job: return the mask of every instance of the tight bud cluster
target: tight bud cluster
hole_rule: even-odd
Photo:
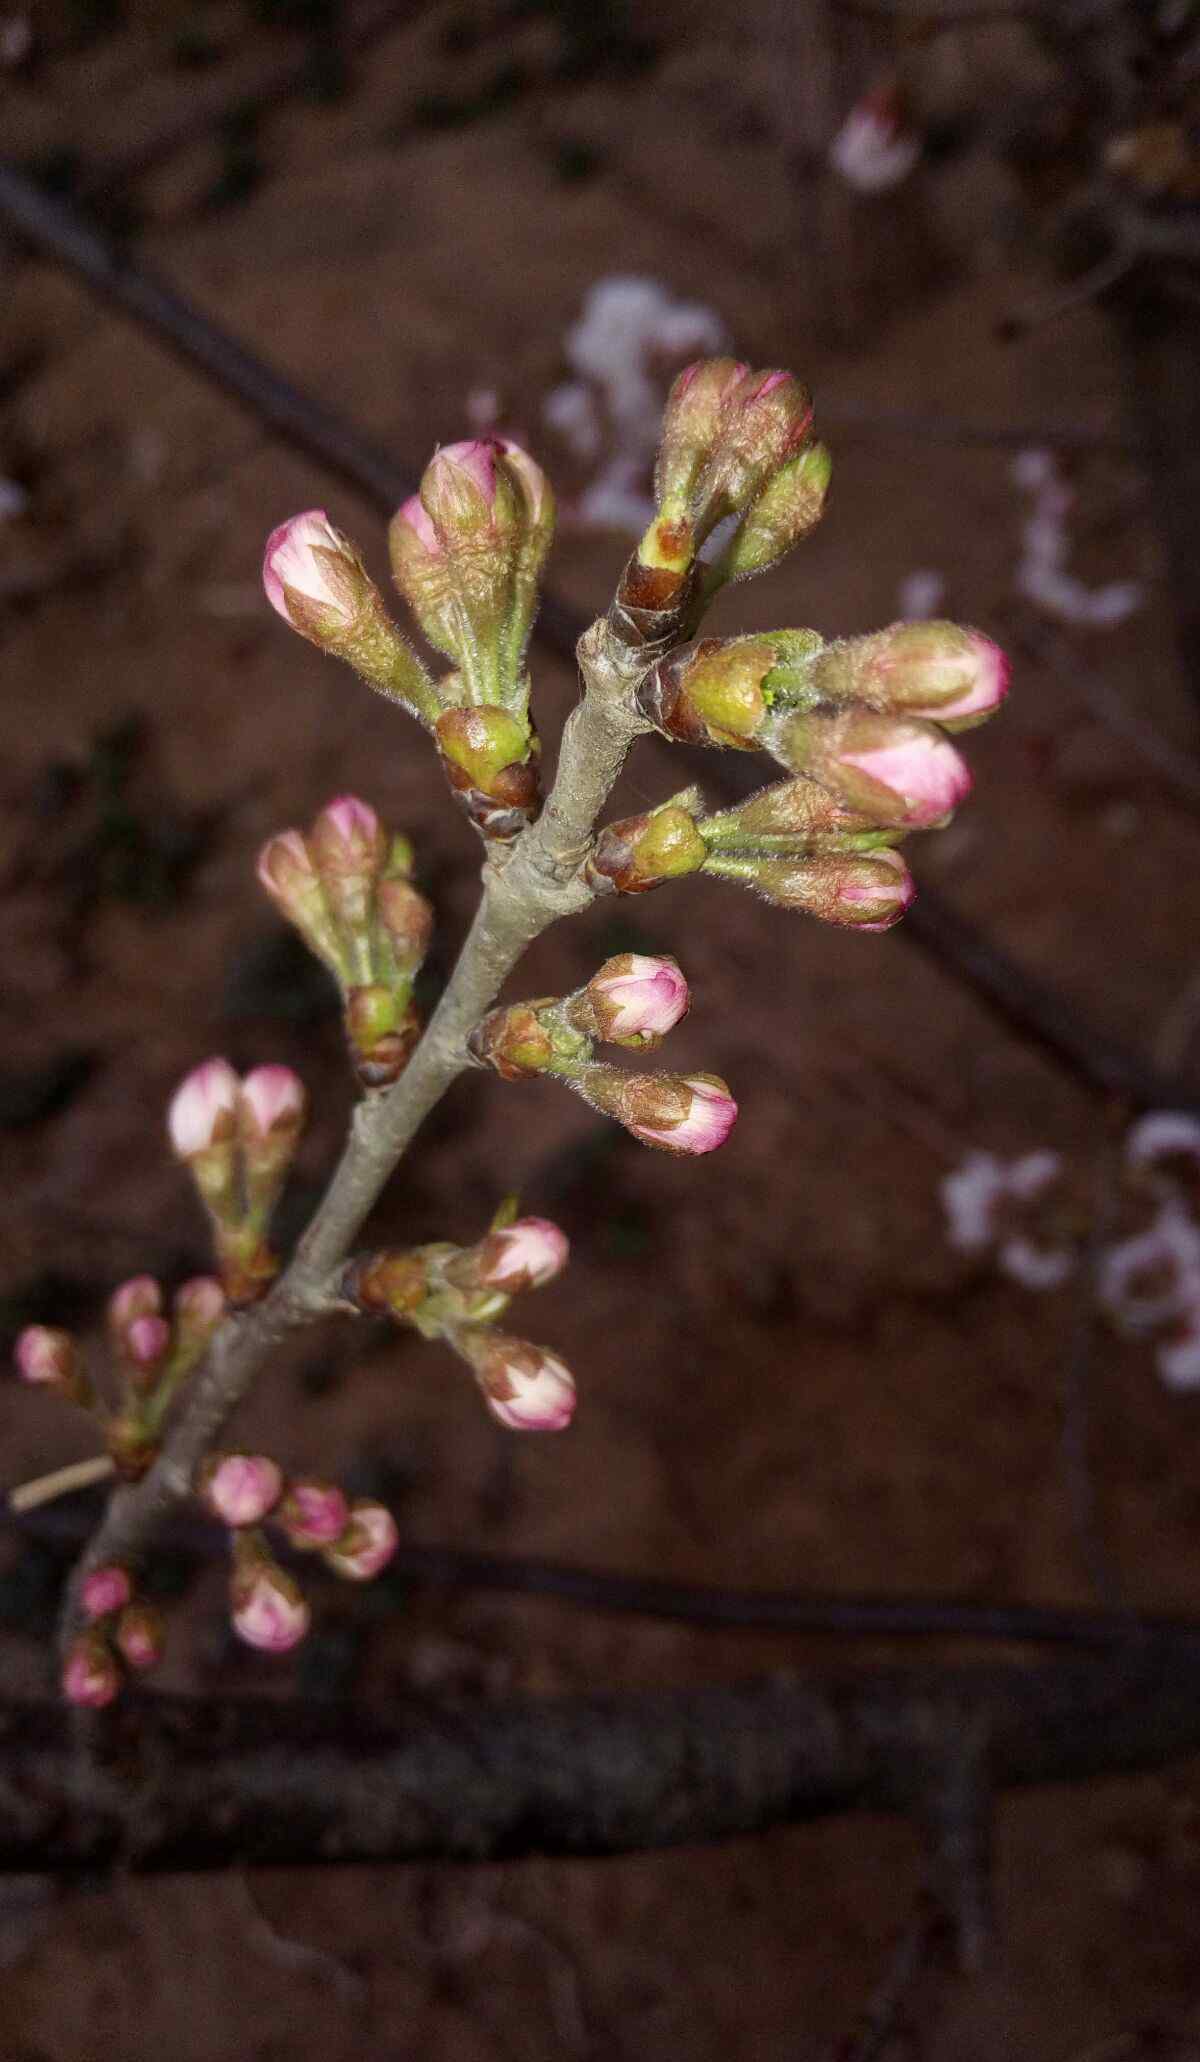
[[[251,1302],[262,1294],[279,1266],[266,1241],[266,1232],[293,1159],[307,1114],[307,1099],[302,1083],[292,1070],[278,1065],[263,1066],[241,1079],[228,1061],[215,1057],[192,1071],[177,1090],[168,1111],[168,1131],[173,1151],[188,1167],[210,1220],[222,1284],[231,1303]]]
[[[80,1707],[102,1708],[116,1699],[128,1674],[140,1674],[156,1667],[163,1656],[166,1629],[159,1611],[136,1598],[128,1570],[116,1563],[89,1569],[80,1583],[80,1604],[85,1627],[68,1649],[62,1672],[62,1690],[68,1701]]]
[[[352,796],[341,796],[323,808],[306,837],[292,829],[272,837],[258,857],[258,878],[276,905],[335,977],[342,995],[348,1041],[358,1076],[365,1086],[380,1087],[396,1080],[406,1064],[421,1029],[411,993],[430,941],[434,912],[412,882],[413,854],[408,839],[387,833],[370,805]]]

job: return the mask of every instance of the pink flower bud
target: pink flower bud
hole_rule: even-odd
[[[260,851],[256,871],[261,885],[291,915],[293,901],[302,907],[317,881],[316,869],[303,836],[298,830],[290,829],[272,836]]]
[[[245,1643],[265,1652],[284,1653],[303,1641],[312,1620],[309,1608],[294,1580],[271,1561],[257,1561],[251,1566],[236,1573],[231,1587],[232,1621],[236,1633]]]
[[[724,1143],[737,1118],[737,1105],[724,1081],[714,1075],[621,1074],[607,1068],[587,1067],[567,1082],[593,1106],[614,1118],[642,1142],[678,1154],[705,1154]]]
[[[132,1596],[132,1585],[126,1568],[113,1564],[92,1570],[84,1576],[80,1590],[80,1600],[84,1614],[91,1622],[121,1610],[130,1603]]]
[[[70,1386],[78,1370],[79,1362],[76,1345],[68,1333],[57,1328],[36,1325],[25,1328],[18,1336],[15,1347],[15,1361],[20,1378],[27,1384],[65,1389]]]
[[[580,1011],[571,1010],[573,1019],[604,1041],[637,1048],[654,1047],[687,1013],[690,1003],[689,986],[678,964],[672,957],[620,954],[606,961],[579,996]]]
[[[469,1357],[490,1412],[512,1430],[556,1431],[567,1427],[574,1413],[576,1397],[574,1380],[565,1365],[546,1349],[487,1328],[461,1334],[461,1344]]]
[[[874,709],[927,718],[956,729],[971,727],[996,712],[1008,690],[1009,667],[1003,651],[980,633],[943,620],[897,623],[872,635],[826,646],[812,661],[812,686],[822,697],[836,701],[859,700]]]
[[[116,1628],[116,1644],[129,1669],[139,1673],[153,1669],[162,1660],[165,1644],[165,1627],[160,1613],[148,1605],[132,1604],[122,1612]]]
[[[125,1282],[114,1291],[108,1302],[107,1317],[110,1330],[115,1337],[122,1339],[136,1319],[148,1316],[158,1316],[162,1307],[162,1292],[157,1280],[147,1275],[141,1275]]]
[[[254,1070],[241,1083],[241,1113],[244,1123],[247,1119],[259,1137],[265,1138],[275,1129],[299,1127],[306,1113],[307,1096],[300,1078],[288,1067],[269,1063]]]
[[[971,789],[970,769],[941,732],[929,723],[910,718],[877,713],[856,705],[832,715],[801,713],[784,720],[771,747],[793,771],[811,774],[877,825],[929,828],[946,821]]]
[[[290,1483],[285,1497],[275,1515],[293,1547],[304,1550],[320,1548],[335,1542],[346,1529],[350,1514],[346,1498],[337,1486],[313,1480],[297,1480]]]
[[[234,1137],[241,1084],[233,1067],[224,1058],[213,1058],[200,1065],[187,1075],[173,1097],[168,1114],[168,1130],[172,1147],[179,1158],[188,1159]]]
[[[335,1544],[324,1549],[323,1558],[336,1573],[349,1580],[366,1581],[375,1578],[395,1555],[399,1541],[397,1527],[389,1511],[377,1502],[359,1499],[350,1507],[349,1526]]]
[[[382,866],[387,854],[388,840],[376,812],[369,804],[354,796],[344,795],[327,804],[317,817],[309,838],[309,848],[320,871],[336,875],[374,875]]]
[[[161,1316],[148,1316],[135,1318],[125,1331],[122,1343],[125,1353],[137,1368],[144,1370],[153,1369],[163,1360],[171,1344],[171,1327]]]
[[[951,745],[934,731],[922,730],[893,742],[843,754],[842,767],[857,769],[868,785],[858,790],[865,798],[874,787],[888,799],[889,820],[922,829],[946,821],[970,792],[972,780],[969,768]],[[897,805],[900,812],[898,819],[892,811]]]
[[[263,1455],[230,1454],[211,1457],[202,1469],[198,1486],[200,1495],[212,1514],[229,1527],[236,1528],[256,1525],[274,1509],[283,1491],[283,1474],[274,1461]]]
[[[525,1218],[488,1234],[476,1250],[476,1278],[481,1286],[500,1289],[509,1295],[545,1285],[565,1269],[569,1253],[569,1242],[560,1229],[551,1222],[540,1218]]]
[[[173,1305],[173,1320],[182,1344],[189,1345],[204,1344],[225,1315],[227,1302],[221,1283],[214,1277],[195,1277],[183,1284],[176,1293]]]
[[[313,638],[315,621],[332,633],[353,631],[361,605],[356,592],[366,579],[347,539],[331,525],[325,511],[317,509],[298,514],[275,529],[267,540],[262,575],[265,592],[273,608],[300,634]]]
[[[121,1679],[117,1663],[103,1640],[95,1634],[84,1634],[73,1643],[67,1656],[62,1676],[63,1693],[69,1702],[80,1707],[101,1708],[111,1703],[120,1691]]]

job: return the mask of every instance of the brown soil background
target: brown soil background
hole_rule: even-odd
[[[829,934],[723,890],[681,888],[542,939],[514,992],[561,990],[615,948],[675,950],[696,997],[670,1057],[726,1074],[743,1106],[728,1149],[693,1166],[639,1151],[550,1088],[463,1082],[429,1124],[378,1216],[390,1237],[473,1237],[508,1188],[570,1231],[574,1265],[527,1316],[576,1368],[582,1401],[571,1435],[543,1442],[503,1436],[450,1360],[412,1340],[334,1332],[279,1359],[238,1425],[289,1463],[387,1475],[408,1538],[687,1578],[821,1591],[1088,1602],[1059,1459],[1059,1380],[1078,1314],[1072,1292],[1035,1299],[952,1256],[942,1236],[936,1181],[970,1147],[1063,1150],[1083,1225],[1108,1137],[1108,1113],[904,941]],[[163,1144],[162,1109],[179,1074],[211,1051],[298,1065],[317,1102],[298,1182],[297,1222],[333,1157],[350,1102],[334,1021],[303,1016],[308,988],[269,973],[277,933],[252,876],[259,842],[345,788],[362,792],[416,839],[447,966],[472,908],[478,857],[414,730],[282,628],[256,587],[263,534],[292,509],[322,502],[382,566],[381,525],[217,394],[49,268],[7,260],[3,358],[36,357],[9,399],[0,458],[34,482],[31,516],[0,534],[0,560],[34,591],[2,617],[0,1068],[14,1095],[70,1050],[93,1055],[91,1074],[54,1115],[6,1131],[0,1232],[6,1315],[94,1319],[109,1284],[143,1267],[174,1281],[205,1263],[199,1219]],[[418,467],[435,440],[463,434],[466,392],[490,384],[547,458],[537,414],[586,288],[606,272],[643,271],[718,308],[748,358],[797,365],[842,425],[855,410],[1122,429],[1124,394],[1105,322],[1085,309],[1005,346],[996,320],[1044,283],[1020,194],[982,144],[862,223],[863,250],[904,230],[853,348],[830,345],[805,291],[803,196],[782,170],[777,59],[729,5],[655,9],[660,59],[640,72],[540,87],[458,128],[412,124],[420,97],[543,58],[553,27],[535,18],[456,56],[445,38],[468,9],[415,7],[333,107],[291,102],[263,136],[268,176],[239,207],[204,211],[212,150],[183,151],[142,190],[154,218],[139,248],[227,326]],[[17,2062],[173,2055],[183,2062],[377,2054],[407,2058],[810,2058],[853,2023],[909,1907],[921,1866],[915,1835],[894,1822],[847,1820],[715,1850],[589,1864],[324,1872],[0,1889],[0,2055]],[[1186,751],[1192,739],[1143,473],[1112,449],[1068,458],[1082,571],[1149,581],[1149,605],[1119,631],[1051,640],[1014,596],[1018,501],[1006,449],[838,428],[831,515],[802,556],[722,607],[728,626],[806,620],[838,633],[887,621],[914,565],[944,570],[948,608],[1014,648],[1016,687],[1004,720],[967,741],[978,789],[955,828],[914,848],[916,869],[1102,1025],[1148,1050],[1195,977],[1198,825],[1090,711],[1086,684],[1099,677]],[[1139,2026],[1200,2035],[1200,1851],[1192,1770],[1006,1800],[999,1813],[999,1942],[990,1972],[952,1987],[918,2047],[931,2060],[1055,2062]],[[354,1653],[336,1686],[361,1699],[700,1681],[759,1667],[870,1663],[889,1652],[632,1624],[488,1596],[415,1596],[396,1612],[326,1591],[320,1665]],[[1111,1556],[1135,1602],[1189,1611],[1200,1589],[1200,1403],[1161,1390],[1148,1353],[1105,1339],[1095,1363],[1099,1493]],[[165,6],[4,92],[9,148],[117,148],[186,104],[191,80],[168,61],[178,16]],[[146,725],[124,804],[167,865],[196,845],[179,897],[162,909],[110,892],[123,842],[98,803],[97,739],[130,714]],[[295,1673],[229,1650],[214,1567],[176,1612],[166,1685],[278,1692]],[[9,1483],[88,1450],[87,1429],[6,1384],[0,1426]],[[565,534],[552,563],[559,590],[599,607],[622,558],[621,539]],[[1025,42],[1004,30],[973,45],[969,104],[1038,79]],[[46,1689],[46,1638],[7,1628],[0,1654],[11,1691]],[[565,668],[538,651],[535,694],[548,746],[574,691]],[[624,776],[626,805],[665,794],[673,768],[647,749]],[[250,59],[278,41],[216,7],[202,17]],[[596,153],[589,178],[563,179],[563,143]]]

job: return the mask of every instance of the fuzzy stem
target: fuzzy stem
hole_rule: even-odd
[[[358,1232],[421,1123],[469,1062],[466,1039],[534,938],[556,920],[587,907],[592,895],[579,875],[597,819],[634,736],[648,728],[633,712],[633,689],[656,655],[627,649],[601,618],[582,638],[577,651],[586,689],[564,728],[556,780],[543,812],[506,853],[491,852],[485,864],[483,896],[448,986],[405,1072],[391,1088],[358,1104],[339,1166],[286,1271],[263,1301],[221,1326],[152,1467],[139,1483],[116,1492],[72,1579],[63,1616],[62,1638],[69,1642],[79,1622],[78,1591],[84,1573],[112,1561],[137,1562],[161,1520],[191,1491],[195,1471],[231,1412],[247,1393],[271,1350],[286,1334],[341,1306],[338,1291],[340,1272]]]

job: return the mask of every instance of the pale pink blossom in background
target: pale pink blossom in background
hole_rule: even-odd
[[[1060,476],[1053,453],[1039,448],[1022,451],[1012,464],[1012,478],[1017,487],[1030,497],[1031,509],[1021,533],[1021,553],[1016,572],[1016,588],[1043,613],[1075,627],[1113,628],[1144,605],[1144,584],[1130,579],[1089,587],[1067,569],[1070,545],[1066,521],[1074,497]]]
[[[125,1330],[123,1341],[124,1348],[130,1359],[142,1368],[152,1367],[166,1355],[171,1342],[171,1328],[163,1317],[147,1315],[135,1319]]]
[[[859,193],[875,194],[892,190],[910,176],[921,157],[920,137],[905,125],[899,94],[889,85],[875,87],[853,106],[829,147],[829,163],[842,179]]]

